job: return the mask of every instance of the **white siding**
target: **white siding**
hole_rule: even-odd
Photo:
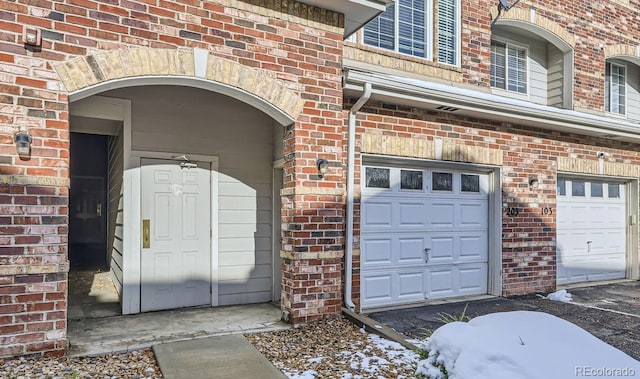
[[[564,67],[565,69],[564,58],[565,54],[550,44],[548,46],[548,71],[547,86],[548,96],[547,105],[562,108],[564,105]]]
[[[123,199],[122,195],[123,173],[123,146],[122,129],[118,136],[109,136],[108,143],[108,248],[110,255],[110,265],[113,281],[120,296],[122,296],[123,248]]]
[[[640,120],[640,93],[639,89],[640,77],[640,72],[638,66],[630,63],[626,63],[627,71],[627,115],[628,119],[638,121],[636,120]]]
[[[271,301],[272,253],[271,220],[272,163],[274,159],[274,126],[271,119],[259,111],[233,99],[203,90],[181,87],[156,86],[114,90],[107,95],[132,99],[132,150],[158,151],[219,156],[219,183],[215,183],[219,191],[218,246],[219,261],[218,276],[219,305]]]

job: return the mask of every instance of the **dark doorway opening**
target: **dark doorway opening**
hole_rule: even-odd
[[[109,270],[107,247],[107,201],[106,192],[108,176],[108,163],[107,136],[77,133],[71,133],[70,140],[70,182],[69,205],[69,257],[71,266],[75,269],[90,269]]]

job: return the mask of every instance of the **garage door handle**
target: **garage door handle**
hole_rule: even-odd
[[[431,250],[431,248],[426,248],[424,249],[425,253],[425,263],[428,263],[429,258],[429,254]]]

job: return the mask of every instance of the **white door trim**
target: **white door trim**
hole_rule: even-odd
[[[611,180],[613,182],[618,182],[625,186],[626,220],[626,279],[636,280],[640,279],[640,252],[638,251],[639,245],[639,220],[640,216],[639,203],[639,180],[635,178],[592,174],[587,174],[557,171],[556,180],[560,177],[564,179],[571,180],[581,179],[588,181],[592,180],[601,181]]]
[[[140,234],[141,226],[141,185],[140,170],[142,158],[172,159],[175,156],[185,154],[184,152],[157,152],[151,151],[133,150],[131,153],[131,160],[132,184],[131,186],[132,196],[135,200],[132,208],[128,208],[131,219],[132,228],[126,228],[134,236],[137,243],[128,250],[130,256],[135,256],[137,259],[137,288],[132,288],[129,290],[137,293],[138,305],[137,311],[132,313],[140,313],[140,278],[141,272],[140,268],[141,250]],[[210,178],[211,198],[211,237],[210,241],[211,261],[211,306],[218,306],[218,284],[219,274],[218,269],[219,265],[218,260],[218,190],[219,176],[218,171],[219,157],[193,154],[186,154],[191,160],[211,163],[211,174]]]
[[[283,188],[283,173],[282,164],[278,165],[274,161],[272,173],[272,257],[272,300],[278,304],[281,300],[281,282],[282,278],[280,250],[282,245],[281,228],[281,200],[280,189]]]

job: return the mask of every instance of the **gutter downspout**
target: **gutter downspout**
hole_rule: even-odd
[[[351,310],[355,310],[355,305],[352,301],[352,275],[353,253],[353,237],[354,215],[354,192],[355,170],[355,137],[356,115],[363,105],[369,100],[372,90],[372,84],[368,82],[364,84],[364,90],[362,96],[358,99],[349,112],[348,121],[348,152],[347,169],[348,173],[347,184],[347,222],[346,231],[345,282],[344,301],[346,306]]]

